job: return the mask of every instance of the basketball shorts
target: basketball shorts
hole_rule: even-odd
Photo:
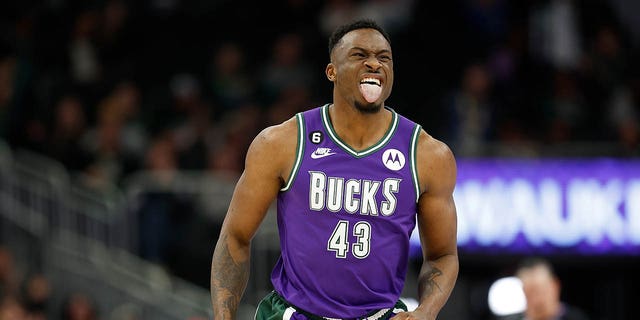
[[[341,319],[331,318],[314,315],[288,303],[279,294],[273,291],[262,299],[257,308],[254,319],[257,320],[386,320],[398,313],[407,311],[407,307],[400,299],[393,308],[379,310],[359,318],[349,319]]]

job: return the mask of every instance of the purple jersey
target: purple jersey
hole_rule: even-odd
[[[415,152],[420,126],[392,111],[393,121],[382,139],[369,148],[357,152],[338,138],[328,117],[329,106],[325,105],[296,115],[299,133],[297,155],[289,180],[278,196],[277,215],[281,248],[281,255],[271,275],[274,289],[293,305],[320,316],[351,318],[364,315],[374,310],[393,307],[402,292],[407,269],[410,236],[415,227],[417,198],[419,194],[415,162]]]

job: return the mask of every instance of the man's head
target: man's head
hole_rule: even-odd
[[[384,105],[384,101],[389,97],[393,83],[393,61],[389,37],[381,27],[371,20],[359,20],[340,27],[336,29],[329,39],[329,46],[330,62],[327,66],[326,71],[327,78],[334,83],[334,103],[346,103],[354,106],[362,112],[370,113],[378,111]]]
[[[526,311],[527,319],[550,319],[558,313],[561,305],[560,298],[560,283],[550,263],[544,259],[535,257],[526,259],[521,262],[517,270],[516,275],[522,282],[523,288],[527,303],[527,307]]]
[[[340,41],[345,35],[351,31],[361,29],[372,29],[376,30],[386,39],[389,44],[391,43],[390,38],[386,31],[373,20],[362,19],[364,20],[357,20],[353,22],[340,26],[333,32],[329,39],[328,47],[329,51],[329,56],[331,56],[333,50]]]

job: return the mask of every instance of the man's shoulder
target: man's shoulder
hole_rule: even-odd
[[[279,124],[266,127],[254,138],[247,153],[247,167],[251,166],[265,172],[273,172],[278,175],[282,175],[287,172],[295,156],[298,131],[295,117],[294,117]]]
[[[295,147],[298,137],[298,116],[294,116],[278,124],[268,126],[261,130],[254,139],[252,145],[260,146],[265,145],[281,150],[281,148],[286,148]]]
[[[297,122],[297,118],[298,117],[294,116],[283,122],[278,124],[272,125],[266,127],[256,136],[256,140],[261,141],[272,142],[277,142],[282,140],[286,141],[293,136],[295,139],[298,128]]]
[[[421,132],[416,152],[417,160],[417,170],[421,186],[421,190],[446,190],[443,192],[448,192],[452,191],[456,181],[457,169],[456,161],[452,151],[445,143],[428,134],[423,130]]]
[[[423,128],[420,133],[418,144],[418,153],[423,155],[431,159],[436,158],[453,158],[453,152],[446,143],[428,134]]]

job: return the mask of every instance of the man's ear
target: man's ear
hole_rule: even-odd
[[[329,63],[326,68],[325,72],[327,77],[329,81],[334,82],[336,78],[335,72],[335,68],[333,64],[331,63]]]

